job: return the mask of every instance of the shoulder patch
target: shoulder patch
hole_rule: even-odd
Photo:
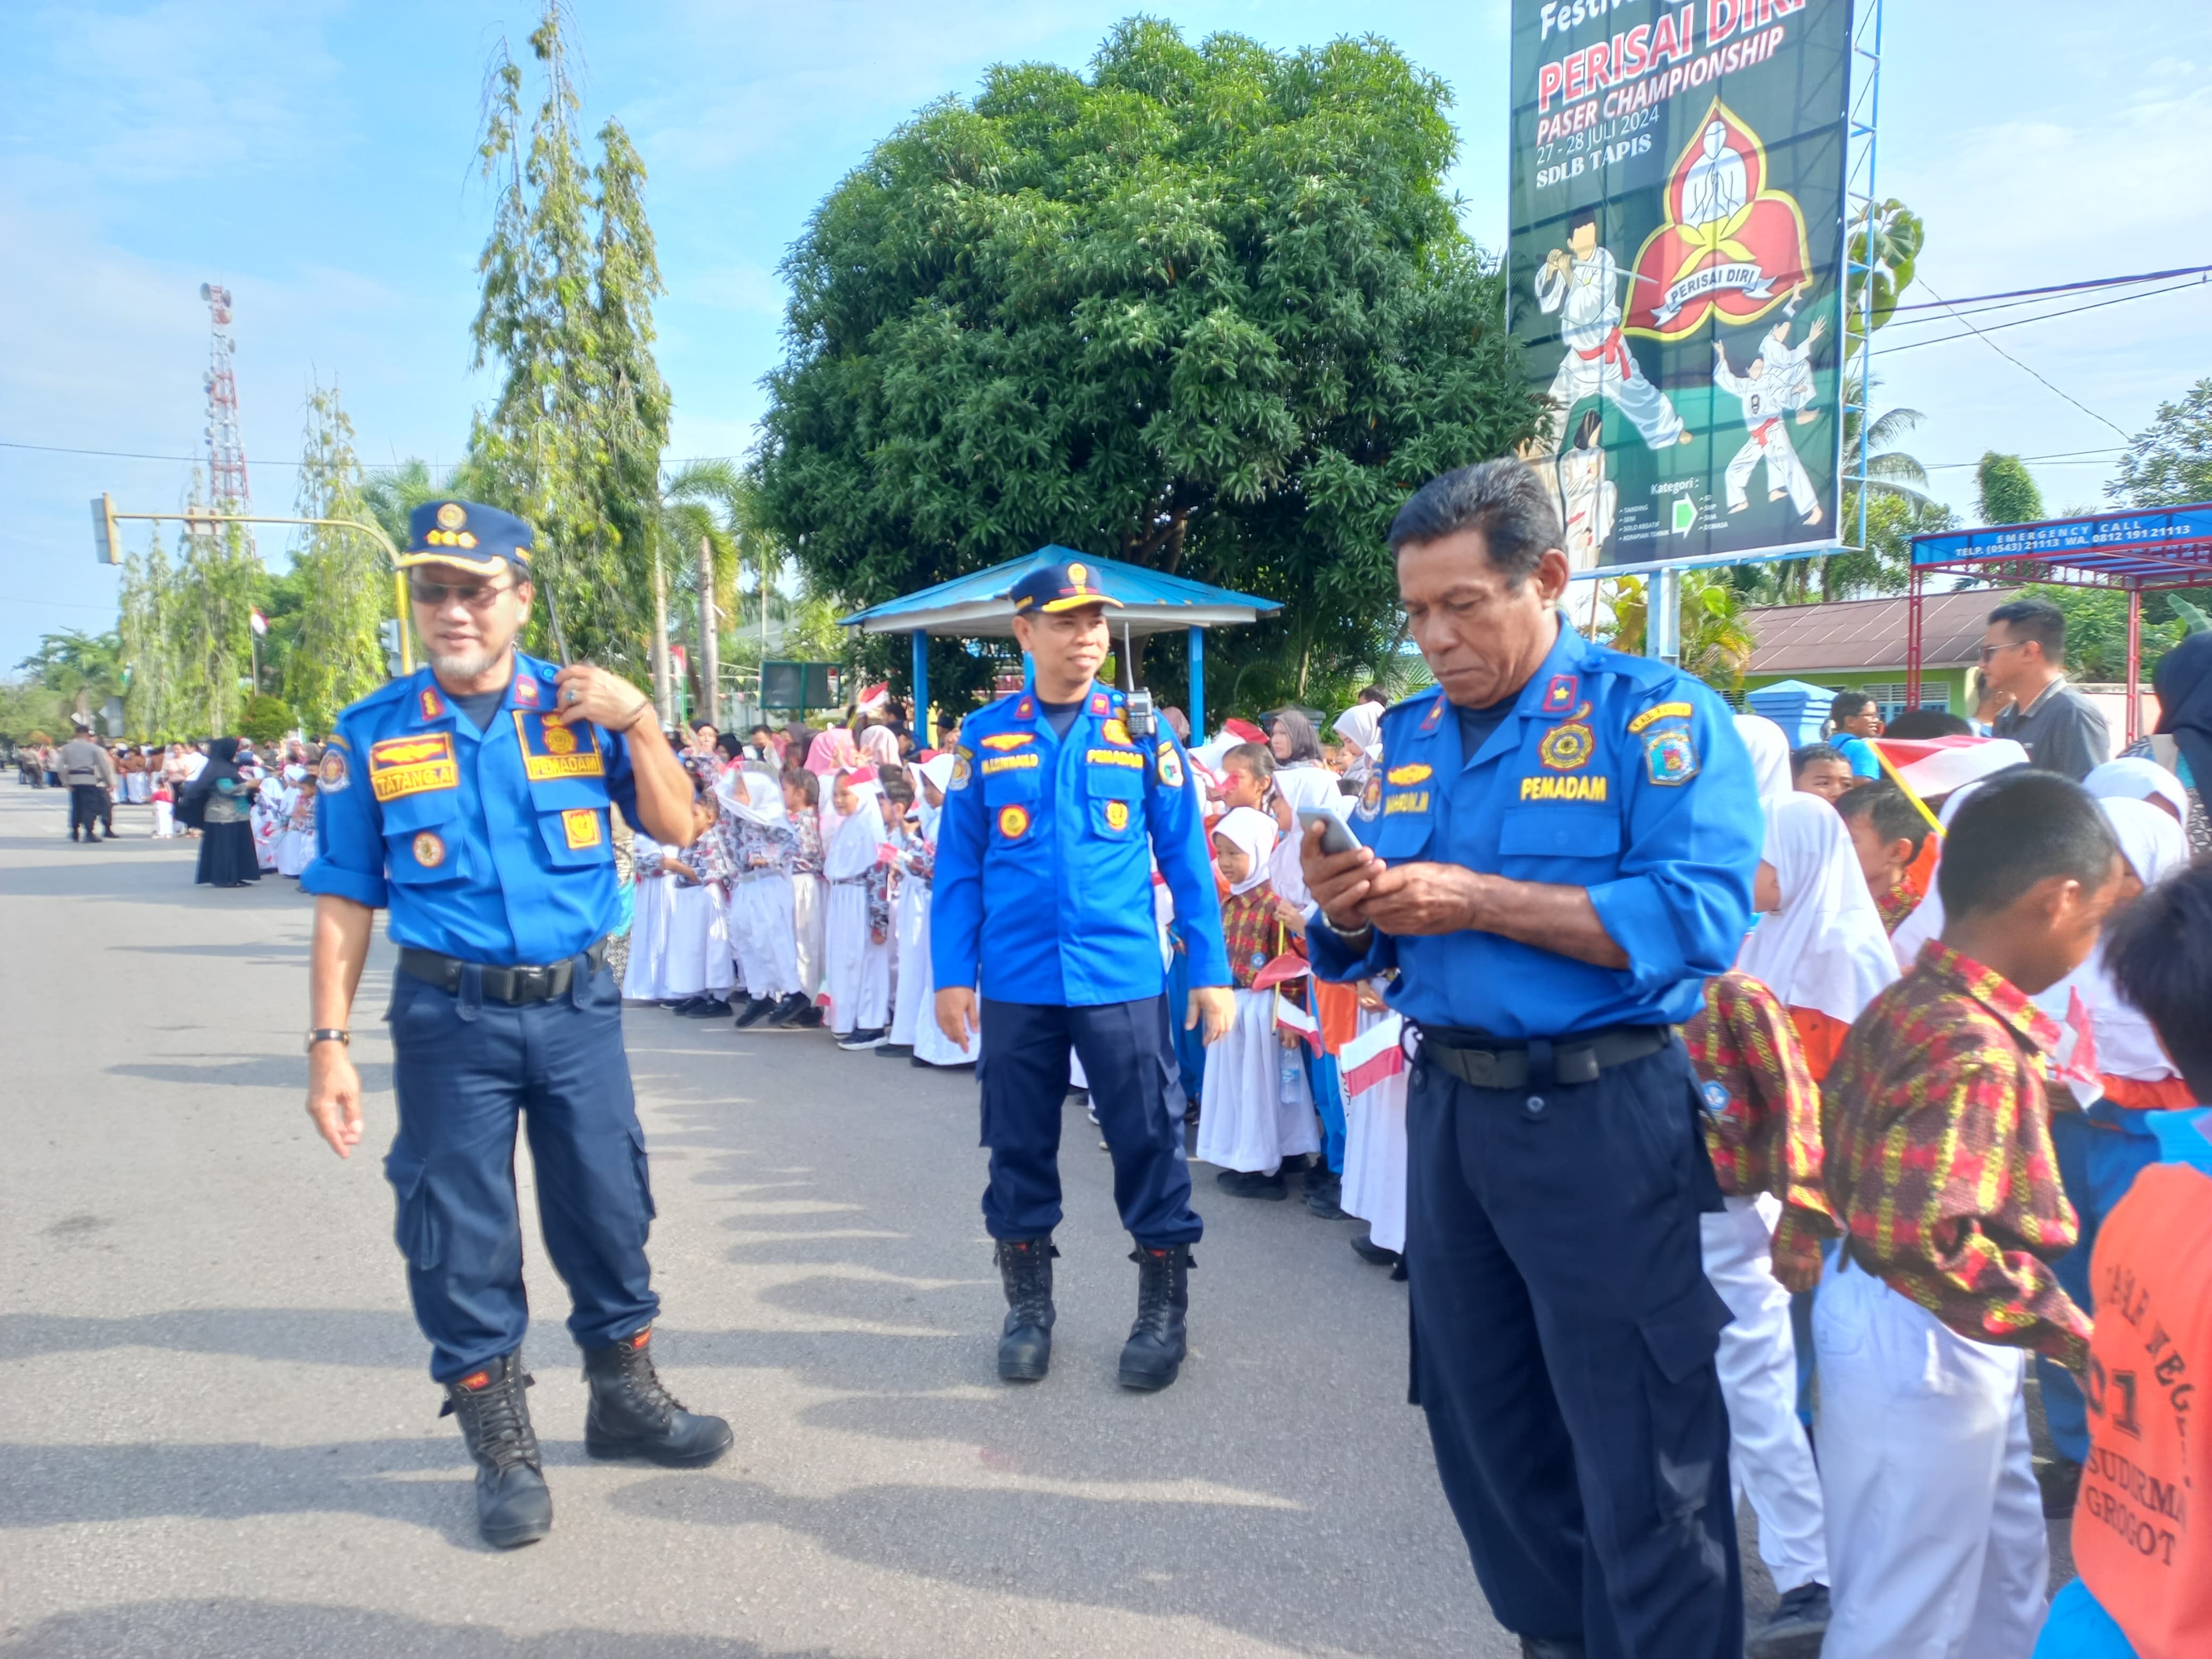
[[[1630,721],[1626,730],[1632,735],[1638,735],[1662,719],[1672,718],[1691,718],[1695,713],[1693,706],[1686,702],[1675,701],[1661,703],[1642,712]]]
[[[948,782],[948,789],[961,790],[968,787],[972,774],[973,752],[964,746],[956,745],[953,767]]]
[[[1184,785],[1186,776],[1179,751],[1172,740],[1164,740],[1158,745],[1156,754],[1158,775],[1161,783],[1170,789],[1181,789]]]
[[[326,747],[317,769],[318,787],[321,793],[332,793],[341,792],[349,785],[350,776],[347,753],[333,740],[331,745]]]
[[[1371,820],[1378,815],[1382,806],[1383,778],[1382,773],[1378,770],[1370,773],[1354,809],[1355,814],[1363,820]]]
[[[1677,786],[1686,782],[1699,772],[1700,762],[1692,737],[1686,727],[1668,726],[1651,732],[1645,739],[1644,750],[1648,777],[1654,785]]]

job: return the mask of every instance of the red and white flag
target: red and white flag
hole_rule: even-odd
[[[1275,992],[1274,1010],[1274,1024],[1277,1030],[1293,1031],[1304,1039],[1318,1054],[1323,1049],[1318,1024],[1312,1015],[1290,1000],[1279,988]]]
[[[1923,739],[1875,738],[1870,741],[1907,788],[1921,798],[1945,794],[2012,766],[2027,764],[2030,757],[2023,746],[2014,739],[1960,735]]]
[[[268,631],[267,619],[256,608],[250,611],[250,626],[252,633],[258,636],[265,636]]]
[[[1257,990],[1278,987],[1309,976],[1311,968],[1306,958],[1292,951],[1285,951],[1269,961],[1255,974],[1252,988]]]
[[[1400,1015],[1392,1012],[1364,1032],[1347,1042],[1339,1054],[1339,1063],[1347,1094],[1358,1094],[1406,1070],[1406,1059],[1401,1044],[1403,1021]]]

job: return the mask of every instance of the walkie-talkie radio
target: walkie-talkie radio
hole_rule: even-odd
[[[1147,690],[1139,689],[1124,693],[1124,722],[1132,736],[1140,743],[1149,743],[1158,729],[1152,697]]]

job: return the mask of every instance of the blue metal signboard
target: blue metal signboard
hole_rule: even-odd
[[[2008,557],[2061,559],[2087,554],[2124,559],[2126,555],[2166,556],[2212,550],[2212,503],[2159,511],[2124,513],[2020,525],[1991,526],[1914,538],[1911,561],[1916,565],[1942,565],[1979,559]]]

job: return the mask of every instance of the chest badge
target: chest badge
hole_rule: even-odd
[[[605,776],[605,764],[594,729],[586,724],[573,726],[550,720],[544,714],[516,708],[513,715],[520,743],[526,778],[534,782],[574,778]]]
[[[1015,841],[1023,837],[1030,826],[1030,819],[1027,810],[1018,805],[1008,805],[999,812],[996,822],[1000,835],[1007,841]]]
[[[1656,786],[1679,786],[1698,775],[1701,763],[1691,733],[1686,728],[1671,727],[1653,732],[1645,740],[1645,759],[1650,781]]]
[[[423,831],[414,836],[411,851],[419,867],[434,870],[442,866],[447,857],[447,847],[441,837],[434,832]]]
[[[1432,769],[1426,763],[1413,763],[1389,769],[1386,775],[1387,781],[1394,787],[1406,787],[1425,781],[1432,776]]]
[[[1591,759],[1595,746],[1591,727],[1577,720],[1554,726],[1546,733],[1539,746],[1539,760],[1543,766],[1555,771],[1571,771],[1581,769]]]
[[[1575,707],[1578,689],[1578,675],[1570,672],[1556,674],[1549,680],[1540,707],[1541,712],[1547,714],[1565,714]]]
[[[383,803],[417,793],[458,787],[459,772],[451,733],[435,732],[386,739],[371,744],[368,757],[369,782],[377,801]]]
[[[1104,803],[1104,820],[1109,829],[1117,831],[1125,830],[1130,820],[1128,804],[1124,800],[1114,799]]]
[[[571,809],[562,811],[562,819],[566,844],[570,850],[582,850],[599,845],[602,838],[599,812],[594,809]]]
[[[1133,740],[1125,722],[1118,718],[1109,718],[1102,726],[1102,734],[1107,742],[1126,746],[1133,746]]]
[[[1034,742],[1036,735],[1031,732],[1010,732],[988,734],[980,740],[984,747],[999,751],[1008,751]]]
[[[549,756],[567,756],[575,753],[578,746],[574,732],[566,726],[548,724],[544,729],[544,747]]]

